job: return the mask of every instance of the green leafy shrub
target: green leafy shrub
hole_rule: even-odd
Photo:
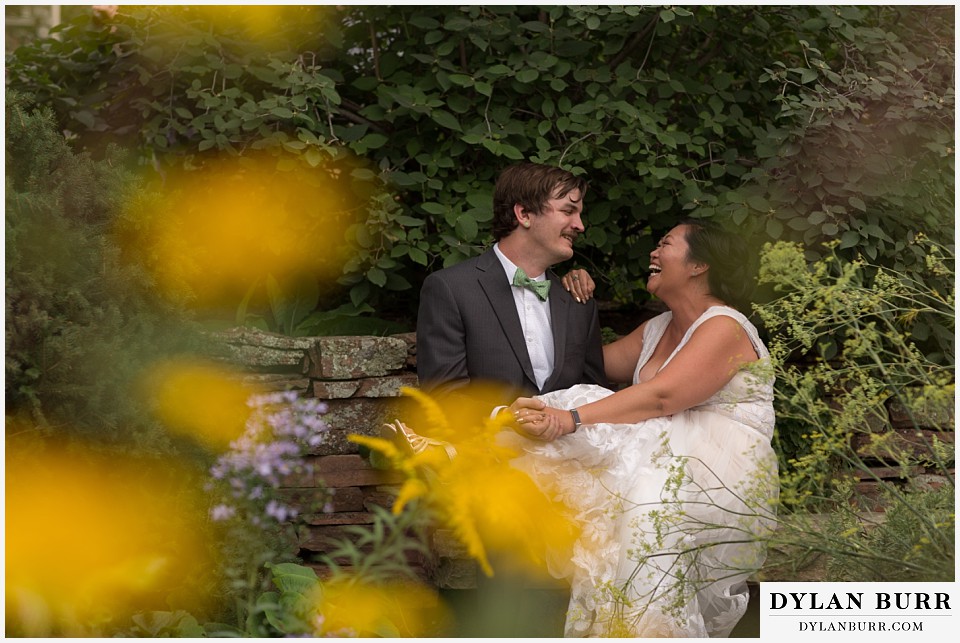
[[[46,432],[65,432],[115,444],[170,450],[175,444],[156,421],[144,412],[138,388],[144,367],[172,352],[203,350],[203,344],[184,312],[161,302],[152,294],[150,282],[138,268],[124,263],[104,232],[128,191],[136,189],[119,153],[100,160],[74,153],[58,132],[52,113],[19,93],[8,91],[6,107],[6,327],[6,414],[20,419],[19,427],[30,426]]]
[[[585,235],[577,260],[597,275],[602,297],[635,307],[650,298],[644,289],[646,258],[658,237],[689,211],[718,218],[764,239],[803,241],[815,260],[819,241],[840,237],[842,249],[922,278],[922,266],[910,251],[910,237],[921,229],[945,245],[952,244],[953,182],[953,18],[947,7],[723,6],[690,7],[590,6],[123,7],[109,20],[82,15],[58,28],[58,36],[19,48],[8,62],[8,88],[27,88],[55,109],[61,124],[92,150],[112,140],[138,148],[141,162],[163,173],[174,167],[199,167],[222,155],[269,151],[283,164],[336,169],[362,198],[362,216],[345,234],[355,256],[344,264],[338,291],[319,303],[320,309],[372,306],[381,317],[412,319],[416,298],[396,295],[417,287],[425,272],[476,255],[489,240],[490,194],[495,176],[504,165],[522,159],[565,166],[590,178]]]

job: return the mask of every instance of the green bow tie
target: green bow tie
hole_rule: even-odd
[[[535,293],[541,301],[547,301],[551,284],[550,280],[536,281],[529,278],[523,269],[517,268],[513,281],[513,285],[529,289]]]

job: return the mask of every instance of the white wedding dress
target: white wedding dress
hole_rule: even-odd
[[[711,307],[693,324],[665,364],[684,346],[701,322],[720,314],[736,319],[749,335],[760,360],[739,371],[727,385],[703,404],[672,416],[630,424],[582,425],[577,432],[548,443],[534,442],[514,434],[504,439],[522,452],[511,464],[528,473],[547,494],[564,502],[583,530],[572,553],[549,552],[550,574],[570,581],[571,597],[565,625],[565,636],[726,637],[746,611],[749,597],[745,581],[762,563],[766,553],[762,538],[773,525],[778,490],[777,459],[770,445],[774,426],[773,381],[768,352],[750,321],[732,308]],[[587,404],[612,393],[595,385],[580,385],[540,396],[550,406],[567,409]],[[643,350],[634,373],[634,383],[672,318],[669,312],[650,320],[645,328]]]

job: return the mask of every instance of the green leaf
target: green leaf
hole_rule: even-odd
[[[851,248],[857,246],[860,242],[861,238],[858,232],[852,230],[848,230],[842,235],[840,243],[838,247],[841,249]]]
[[[423,226],[427,223],[424,220],[417,218],[405,215],[400,215],[395,218],[395,221],[401,225],[407,227],[418,227]]]
[[[757,195],[752,195],[746,198],[746,202],[749,207],[760,212],[766,212],[770,210],[770,202],[766,197]]]
[[[440,24],[438,21],[430,17],[421,15],[416,15],[408,19],[408,22],[412,25],[423,30],[429,30],[438,28]]]
[[[235,316],[235,323],[239,326],[244,326],[246,323],[248,312],[249,304],[253,296],[260,284],[260,280],[258,277],[251,285],[248,289],[245,295],[238,306]]]
[[[385,288],[392,291],[402,291],[411,289],[413,287],[407,279],[395,271],[387,272],[387,281]]]
[[[365,181],[370,181],[376,178],[376,173],[369,169],[365,168],[356,168],[350,172],[352,177],[358,180]]]
[[[521,160],[525,157],[520,150],[514,146],[509,144],[504,143],[500,145],[500,153],[504,156],[510,159],[515,160]]]
[[[462,16],[454,15],[446,20],[443,27],[448,30],[457,32],[466,30],[471,28],[473,25],[472,21]]]
[[[517,80],[523,83],[529,83],[535,81],[539,76],[539,72],[535,69],[530,69],[529,68],[517,72],[516,77]]]
[[[312,568],[294,563],[279,563],[267,565],[271,569],[273,584],[284,593],[291,592],[305,594],[313,589],[319,581],[316,573]]]
[[[357,307],[364,305],[364,303],[370,295],[370,286],[368,281],[362,281],[350,289],[350,298],[353,305]]]
[[[455,230],[460,240],[467,242],[471,242],[475,240],[479,231],[479,227],[477,222],[474,218],[467,215],[461,215],[457,220],[455,226]]]
[[[397,185],[403,187],[408,187],[416,185],[419,183],[414,177],[407,173],[399,171],[395,171],[388,174],[388,180]]]
[[[442,215],[450,208],[446,205],[434,202],[425,202],[420,204],[420,207],[426,212],[433,215]]]
[[[271,310],[280,331],[289,335],[293,334],[293,329],[317,307],[320,297],[319,285],[316,279],[308,275],[301,276],[284,280],[282,284],[271,275],[267,275],[266,283]]]
[[[440,125],[449,129],[458,131],[462,131],[460,124],[456,117],[446,111],[437,109],[431,112],[431,118]]]
[[[377,149],[384,146],[389,140],[387,136],[379,133],[369,133],[361,139],[361,143],[368,149]]]
[[[766,225],[766,233],[770,238],[775,240],[780,239],[784,229],[782,223],[775,219],[768,219]]]
[[[93,129],[95,125],[95,117],[90,111],[83,110],[73,113],[73,118],[82,124],[89,129]]]
[[[799,70],[800,72],[800,80],[801,84],[805,84],[814,80],[818,79],[818,72],[814,69],[807,68],[803,68]]]
[[[471,145],[475,145],[481,142],[486,139],[486,135],[482,133],[470,133],[462,136],[461,139],[464,142]]]
[[[410,248],[409,253],[410,258],[416,263],[420,265],[426,266],[428,262],[427,254],[418,248]]]
[[[370,282],[380,287],[385,286],[387,281],[386,274],[380,269],[376,267],[372,267],[367,271],[366,276]]]
[[[521,24],[520,27],[523,29],[536,33],[545,33],[550,30],[550,26],[540,21],[529,21]]]
[[[492,191],[487,191],[480,190],[476,191],[470,191],[466,196],[466,200],[469,205],[474,208],[489,208],[492,197]]]
[[[454,84],[463,87],[472,87],[474,84],[474,79],[470,76],[462,74],[449,74],[449,80]]]

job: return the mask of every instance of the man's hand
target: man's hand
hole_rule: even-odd
[[[569,412],[549,407],[541,400],[530,398],[518,398],[509,408],[516,422],[515,430],[522,435],[530,439],[541,441],[551,441],[571,431],[573,427],[566,427],[564,420],[564,415],[569,416]],[[569,422],[572,426],[572,417]]]

